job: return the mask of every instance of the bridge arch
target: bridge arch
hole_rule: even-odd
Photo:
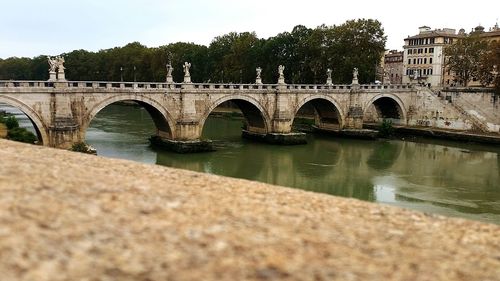
[[[342,129],[344,127],[345,117],[338,102],[333,98],[328,96],[322,95],[312,95],[301,100],[294,109],[293,114],[293,118],[292,123],[296,117],[300,109],[309,102],[313,106],[318,116],[317,120],[315,120],[316,124],[317,125],[326,129],[336,127],[332,129]]]
[[[363,111],[364,121],[380,121],[380,119],[389,119],[396,123],[401,123],[406,124],[407,120],[407,115],[405,107],[403,101],[397,96],[393,94],[379,94],[374,97],[365,104]]]
[[[246,128],[250,131],[262,134],[267,134],[271,127],[271,120],[265,109],[263,107],[259,102],[259,101],[251,97],[243,95],[227,95],[212,102],[211,104],[203,115],[200,121],[200,126],[202,131],[208,117],[213,110],[220,105],[225,102],[231,101],[235,103],[239,107],[243,114],[246,121],[248,128]]]
[[[175,124],[174,120],[170,114],[159,102],[144,95],[117,95],[105,99],[96,104],[86,113],[84,118],[82,121],[82,126],[80,134],[82,139],[85,139],[86,130],[87,130],[95,116],[104,108],[114,103],[124,101],[133,101],[144,107],[151,117],[156,127],[157,135],[164,138],[171,139],[175,138]]]
[[[0,96],[0,103],[4,103],[8,105],[19,109],[29,118],[33,125],[37,134],[38,140],[44,145],[50,145],[48,134],[48,129],[43,120],[41,116],[30,107],[24,103],[16,99],[12,98],[8,96]]]

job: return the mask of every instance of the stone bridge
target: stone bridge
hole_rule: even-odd
[[[423,125],[461,129],[470,129],[474,124],[456,110],[447,105],[428,89],[410,85],[334,85],[256,84],[157,83],[116,82],[54,81],[0,81],[0,102],[18,108],[30,118],[37,132],[39,141],[47,146],[66,148],[77,142],[84,141],[86,132],[92,120],[100,110],[113,103],[124,101],[135,101],[144,107],[151,116],[156,126],[156,135],[168,143],[185,146],[196,146],[203,142],[200,139],[206,119],[215,108],[225,102],[231,101],[241,109],[246,121],[244,133],[273,142],[287,142],[297,136],[292,131],[292,123],[298,112],[304,105],[309,104],[315,109],[315,123],[318,129],[333,131],[341,131],[362,129],[364,123],[378,122],[383,118],[390,119],[395,123],[401,125]]]

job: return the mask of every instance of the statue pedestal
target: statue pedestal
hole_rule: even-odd
[[[57,74],[57,80],[60,81],[66,81],[65,75],[64,71],[59,71]]]
[[[333,83],[332,82],[332,78],[327,78],[326,85],[332,85]]]
[[[262,84],[262,79],[260,78],[256,78],[256,82],[254,83],[258,84]]]
[[[57,79],[56,72],[54,71],[50,72],[49,73],[49,80],[47,81],[56,81]]]
[[[354,78],[352,81],[352,85],[359,85],[359,82],[357,78]]]
[[[182,82],[187,83],[191,83],[191,77],[189,76],[184,76],[184,81]]]
[[[278,84],[286,84],[285,81],[284,77],[279,77],[278,82]]]
[[[172,76],[166,76],[166,83],[174,83],[173,78]]]

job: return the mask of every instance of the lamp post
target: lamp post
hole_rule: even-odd
[[[120,81],[123,82],[123,67],[120,67]]]

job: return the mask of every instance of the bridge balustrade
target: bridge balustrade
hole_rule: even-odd
[[[39,81],[10,81],[0,81],[0,88],[62,88],[66,87],[71,88],[113,89],[183,89],[188,85],[194,89],[205,90],[275,90],[279,87],[284,87],[289,90],[307,91],[314,90],[351,90],[353,85],[343,84],[328,85],[324,84],[287,84],[283,85],[275,84],[243,84],[221,83],[181,83],[137,82],[92,81],[75,81],[61,82]],[[413,90],[417,85],[407,84],[395,84],[387,85],[366,84],[359,85],[359,89],[366,90]]]

